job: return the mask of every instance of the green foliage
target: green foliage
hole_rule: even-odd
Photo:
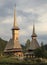
[[[40,63],[42,61],[40,59],[36,59],[36,62]]]
[[[44,51],[43,53],[43,57],[46,58],[47,58],[47,51]]]
[[[0,38],[0,56],[2,54],[6,45],[7,41],[4,40]]]
[[[41,48],[39,48],[35,50],[34,53],[36,57],[43,57],[43,53]]]
[[[25,45],[21,45],[23,52],[25,52]]]
[[[30,45],[30,40],[29,39],[27,40],[25,45],[26,49],[28,49]]]
[[[45,50],[47,50],[47,44],[44,45]]]
[[[34,51],[35,56],[38,57],[47,58],[47,51],[44,46],[43,44],[42,46]]]
[[[8,57],[9,58],[5,57],[0,57],[0,65],[18,65],[16,64],[21,65],[47,65],[47,63],[42,63],[40,59],[37,59],[36,62],[35,62],[31,60],[25,61],[27,60],[16,60],[16,58]]]

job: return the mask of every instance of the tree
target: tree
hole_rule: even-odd
[[[42,41],[41,44],[41,48],[44,53],[45,49]]]
[[[0,54],[2,57],[2,54],[7,43],[8,42],[0,38]]]
[[[47,51],[45,50],[43,54],[44,54],[44,58],[47,58]]]
[[[41,47],[35,50],[34,53],[36,57],[38,57],[47,58],[47,49],[46,51],[44,44],[43,46],[43,42],[41,42]]]
[[[30,40],[29,39],[27,40],[25,45],[26,49],[28,49],[30,45]]]
[[[43,57],[43,53],[41,48],[39,48],[34,51],[35,57]]]
[[[45,44],[44,47],[47,52],[47,44]]]
[[[21,43],[21,46],[24,53],[25,51],[25,45],[22,45]]]

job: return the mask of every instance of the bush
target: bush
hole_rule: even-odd
[[[42,61],[40,59],[36,59],[36,62],[40,63]]]

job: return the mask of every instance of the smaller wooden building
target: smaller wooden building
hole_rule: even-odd
[[[33,24],[33,32],[31,38],[32,36],[32,39],[29,45],[27,46],[29,46],[26,50],[25,56],[29,58],[34,57],[35,57],[34,52],[35,49],[39,48],[39,44],[37,40],[37,36],[35,32],[35,26]]]

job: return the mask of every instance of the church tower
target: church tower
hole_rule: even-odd
[[[30,49],[34,50],[38,48],[39,48],[39,44],[37,40],[37,34],[35,32],[35,25],[33,25],[33,31],[31,36],[32,38],[30,45]]]
[[[19,33],[20,27],[19,29],[18,25],[16,21],[16,10],[14,8],[14,21],[12,31],[12,35],[14,46],[15,49],[16,45],[18,49],[19,45],[21,47],[19,44],[19,42],[17,46],[16,40],[18,43],[19,39]]]
[[[35,32],[35,25],[33,25],[33,29],[32,36],[31,34],[32,39],[28,46],[29,46],[27,49],[25,54],[26,56],[32,58],[30,57],[34,57],[34,50],[38,48],[39,48],[39,44],[37,40],[37,36]]]
[[[31,35],[32,39],[36,39],[37,36],[35,32],[35,25],[33,23],[33,28],[32,37]]]
[[[13,25],[12,32],[14,43],[16,39],[17,41],[19,36],[19,31],[20,29],[17,24],[16,19],[16,11],[15,13],[16,10],[14,8],[14,24]]]
[[[24,56],[23,55],[22,48],[19,41],[19,31],[20,29],[17,24],[16,19],[16,10],[14,8],[14,21],[12,31],[12,39],[10,39],[6,46],[5,51],[4,49],[4,53],[17,56],[20,57]]]

